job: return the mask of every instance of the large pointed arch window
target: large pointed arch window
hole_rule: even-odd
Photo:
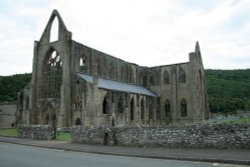
[[[44,90],[45,97],[53,98],[60,97],[60,91],[62,80],[62,67],[63,63],[61,58],[57,51],[53,50],[51,53],[47,58],[44,70],[44,76],[45,86]]]

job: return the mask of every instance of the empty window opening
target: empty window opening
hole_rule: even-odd
[[[187,103],[185,99],[182,99],[181,102],[181,115],[182,117],[186,117],[187,115]]]
[[[75,125],[78,126],[78,125],[82,125],[81,119],[79,118],[78,117],[75,121]]]
[[[186,81],[186,75],[184,70],[180,67],[179,70],[179,82],[181,83],[185,83]]]
[[[80,72],[85,72],[86,70],[86,57],[83,53],[80,57],[80,63],[79,61],[80,68]]]
[[[134,100],[132,97],[130,104],[130,120],[133,121],[134,119]]]
[[[149,80],[151,85],[154,85],[154,79],[152,75]]]
[[[57,17],[55,17],[53,21],[51,26],[50,37],[50,42],[53,42],[58,41],[59,37],[59,22]]]
[[[144,120],[145,119],[144,110],[144,100],[142,98],[141,103],[141,120]]]
[[[169,100],[166,100],[165,103],[165,115],[166,117],[170,117],[170,105]]]
[[[108,114],[108,103],[106,99],[107,98],[104,98],[103,103],[102,107],[103,105],[103,114]]]

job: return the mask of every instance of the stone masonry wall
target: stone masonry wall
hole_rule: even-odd
[[[0,128],[10,128],[14,126],[15,126],[16,121],[15,119],[16,109],[17,105],[16,107],[16,102],[9,102],[5,103],[0,103]]]
[[[18,128],[18,137],[21,138],[37,139],[42,140],[49,140],[53,139],[54,135],[54,131],[53,128],[47,125],[19,125]]]
[[[250,148],[250,124],[242,125],[226,125],[218,124],[216,125],[200,125],[178,126],[156,127],[121,127],[107,128],[103,127],[93,128],[75,127],[72,131],[72,139],[74,143],[106,144],[114,145],[116,144],[130,146],[147,146],[151,147],[156,146],[166,147],[181,148]]]

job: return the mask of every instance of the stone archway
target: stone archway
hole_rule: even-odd
[[[43,109],[42,114],[43,124],[45,124],[51,127],[52,127],[54,132],[53,137],[52,139],[56,139],[57,129],[57,122],[58,118],[57,120],[58,115],[57,113],[56,106],[57,106],[55,101],[44,101],[42,104]]]

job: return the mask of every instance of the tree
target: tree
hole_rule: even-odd
[[[249,99],[246,104],[245,106],[245,110],[248,111],[250,111],[250,99]]]

